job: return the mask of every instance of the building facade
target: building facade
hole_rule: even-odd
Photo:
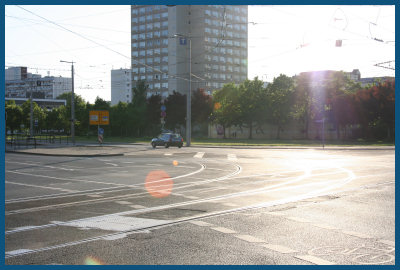
[[[248,35],[248,6],[214,5],[181,5],[175,6],[153,5],[145,6],[131,6],[131,35],[132,78],[133,82],[144,79],[149,86],[148,95],[159,94],[165,98],[174,91],[186,94],[189,88],[189,77],[192,84],[192,90],[200,88],[211,94],[214,90],[219,89],[226,83],[239,83],[247,79]],[[191,64],[192,76],[188,77]]]
[[[56,77],[50,76],[42,77],[39,75],[28,73],[26,67],[12,67],[5,70],[5,98],[30,98],[31,92],[33,98],[42,99],[55,99],[59,96],[64,93],[71,92],[72,88],[72,78]]]
[[[132,74],[130,69],[120,69],[116,70],[111,70],[111,105],[115,105],[119,103],[120,102],[130,103],[132,100],[132,78],[131,74]]]

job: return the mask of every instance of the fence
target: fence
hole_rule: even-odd
[[[17,150],[15,149],[31,148],[35,148],[39,146],[50,145],[55,145],[53,146],[64,144],[68,144],[72,142],[70,136],[66,135],[41,134],[39,134],[34,136],[30,136],[25,134],[12,134],[6,136],[6,149],[12,149]]]

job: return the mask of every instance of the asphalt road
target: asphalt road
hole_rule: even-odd
[[[264,264],[273,265],[302,264],[317,265],[340,264],[395,264],[395,150],[240,149],[222,148],[156,148],[145,147],[144,151],[127,151],[124,156],[110,157],[86,157],[36,156],[6,153],[5,161],[5,264],[136,264]]]

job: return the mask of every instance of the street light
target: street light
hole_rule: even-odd
[[[189,90],[187,96],[187,104],[186,123],[186,146],[189,147],[191,143],[191,91],[192,93],[191,86],[191,64],[192,66],[191,59],[191,37],[180,34],[176,34],[172,37],[180,37],[180,44],[182,45],[186,45],[186,39],[190,40],[189,41]]]
[[[72,143],[75,144],[75,111],[74,92],[74,62],[72,61],[66,61],[60,60],[60,62],[73,64],[72,65],[71,67],[72,79],[72,83],[71,102],[71,135]]]

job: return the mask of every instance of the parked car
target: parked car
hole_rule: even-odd
[[[153,138],[151,142],[152,147],[155,148],[157,147],[155,146],[165,146],[165,148],[168,148],[170,146],[176,146],[180,148],[183,146],[183,139],[179,134],[171,133],[164,133],[155,138]]]

